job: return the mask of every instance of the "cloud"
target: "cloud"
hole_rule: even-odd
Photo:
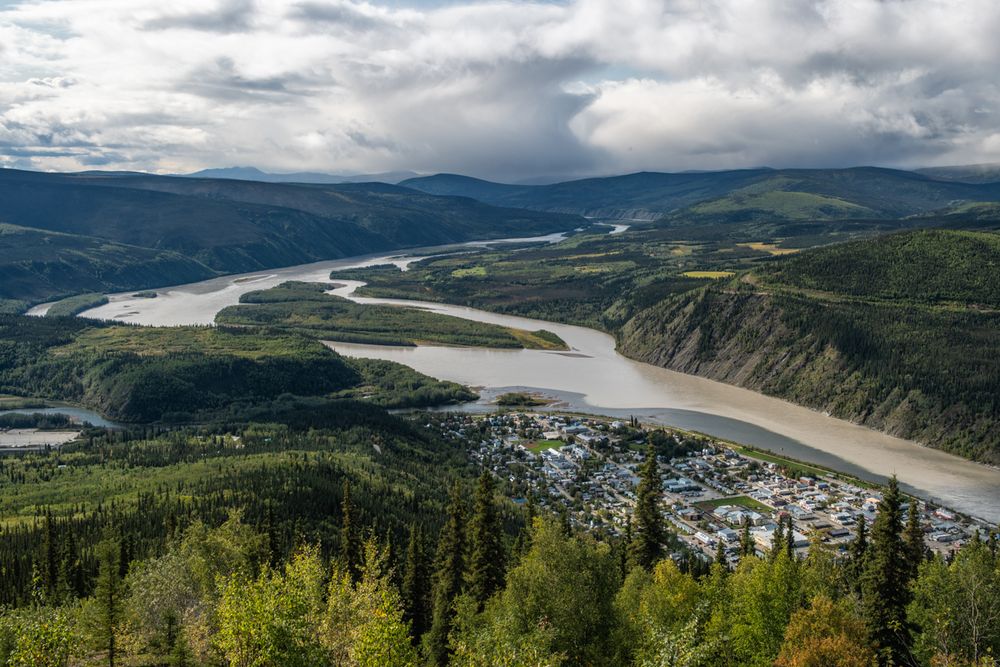
[[[173,11],[145,20],[142,25],[143,29],[154,31],[178,29],[223,33],[245,32],[251,29],[254,10],[254,0],[226,0],[210,10],[194,9],[187,10],[183,9],[179,12]],[[202,3],[197,3],[194,7],[200,7]]]
[[[0,10],[0,154],[38,168],[64,169],[104,163],[110,168],[188,171],[203,167],[249,164],[271,169],[374,172],[401,169],[460,172],[508,180],[632,171],[782,166],[915,165],[1000,161],[1000,80],[1000,5],[988,0],[760,0],[571,0],[556,3],[496,0],[468,3],[382,2],[350,0],[177,0],[167,11],[159,0],[33,0]]]

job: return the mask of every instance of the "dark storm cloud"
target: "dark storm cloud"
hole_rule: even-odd
[[[178,89],[220,101],[245,101],[262,100],[282,104],[293,103],[296,97],[308,94],[306,78],[298,74],[290,73],[275,76],[255,77],[243,75],[230,57],[222,57],[209,64],[196,68],[188,74],[184,82],[178,85]]]
[[[223,0],[213,9],[179,13],[168,13],[156,18],[145,21],[143,25],[144,29],[149,30],[185,29],[219,33],[238,33],[250,30],[254,14],[255,4],[254,0]]]
[[[344,29],[368,31],[374,29],[383,23],[372,16],[363,12],[357,7],[348,2],[304,2],[296,5],[288,11],[288,16],[292,19],[325,27],[332,24]]]

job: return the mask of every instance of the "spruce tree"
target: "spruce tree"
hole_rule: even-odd
[[[630,561],[633,566],[641,566],[649,571],[664,556],[663,545],[666,539],[666,530],[660,506],[663,495],[662,484],[654,448],[650,446],[647,451],[646,463],[643,467],[640,481],[637,491],[637,498],[634,513],[635,532],[631,546]]]
[[[903,527],[901,506],[902,498],[895,475],[890,480],[878,508],[878,514],[872,526],[870,539],[871,545],[862,579],[862,604],[864,620],[869,631],[869,638],[877,648],[880,665],[905,665],[909,655],[910,635],[906,614],[906,606],[909,601],[908,587],[909,567],[905,545],[900,534]]]
[[[428,630],[430,618],[430,574],[422,530],[418,526],[414,525],[410,528],[401,590],[404,606],[404,619],[411,623],[411,637],[420,638]]]
[[[772,541],[769,558],[772,562],[777,559],[779,553],[785,550],[787,546],[784,527],[784,517],[778,519],[777,525],[772,534]]]
[[[849,571],[851,578],[851,583],[853,588],[857,593],[861,593],[861,582],[862,580],[868,553],[867,524],[864,517],[859,517],[857,532],[855,539],[851,543],[849,549]]]
[[[447,521],[440,532],[435,564],[436,568],[433,581],[432,620],[430,629],[425,637],[425,652],[432,665],[446,665],[449,656],[448,639],[454,618],[454,603],[462,588],[466,557],[466,510],[461,486],[457,481],[452,489]]]
[[[360,542],[356,527],[354,526],[353,507],[351,499],[349,481],[344,479],[341,506],[340,553],[340,561],[350,575],[352,579],[356,581],[359,573],[360,547]]]
[[[923,531],[920,520],[920,514],[917,502],[914,498],[910,503],[904,537],[908,568],[908,577],[911,582],[916,579],[919,567],[925,558],[926,549]]]
[[[790,560],[794,559],[794,547],[795,541],[793,525],[791,516],[790,515],[786,517],[785,541],[785,550],[787,555]]]
[[[717,543],[716,548],[717,546],[715,555],[714,562],[718,564],[722,567],[728,569],[728,563],[725,554],[725,548],[724,541],[720,538]]]
[[[479,604],[480,609],[491,596],[503,586],[505,555],[502,540],[502,525],[494,498],[495,488],[493,477],[487,470],[479,477],[473,513],[469,526],[470,553],[466,581],[468,591]]]
[[[99,572],[94,592],[97,614],[97,638],[101,645],[107,649],[109,667],[115,667],[117,630],[122,614],[122,583],[120,575],[120,545],[113,540],[106,540],[99,545]]]
[[[527,498],[526,509],[525,525],[520,531],[515,541],[514,548],[514,555],[516,560],[520,560],[528,551],[531,545],[531,535],[534,519],[537,515],[537,505],[533,493],[529,493]]]
[[[744,519],[742,530],[740,537],[740,554],[741,558],[754,555],[755,551],[754,542],[750,530],[750,523],[749,519]]]
[[[626,519],[625,533],[621,542],[621,550],[619,556],[619,566],[621,579],[624,580],[628,573],[629,569],[629,562],[633,539],[632,522],[632,517],[628,516]]]

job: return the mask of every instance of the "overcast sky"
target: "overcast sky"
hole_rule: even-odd
[[[253,165],[272,171],[315,170],[350,173],[404,169],[427,173],[449,171],[511,181],[652,170],[720,169],[759,166],[912,166],[1000,161],[1000,3],[995,0],[574,0],[539,2],[207,0],[0,0],[0,165],[51,170],[118,169],[183,172],[214,166]]]

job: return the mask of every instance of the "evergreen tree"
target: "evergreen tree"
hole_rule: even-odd
[[[55,522],[50,511],[46,509],[42,537],[42,543],[40,563],[38,570],[41,598],[50,603],[54,602],[57,596],[59,567],[59,551],[57,542]]]
[[[122,580],[120,574],[120,545],[113,540],[105,540],[99,547],[99,571],[94,594],[97,616],[96,632],[98,641],[107,651],[109,667],[115,667],[117,628],[122,616]]]
[[[790,515],[785,518],[786,523],[786,527],[784,532],[785,536],[785,552],[790,560],[794,560],[794,550],[795,540],[792,519]]]
[[[912,499],[910,503],[904,537],[908,568],[908,577],[910,581],[916,579],[920,564],[925,560],[926,549],[923,530],[920,521],[920,513],[916,499]]]
[[[502,540],[502,525],[494,498],[495,488],[493,476],[485,469],[479,479],[475,500],[474,511],[469,526],[470,551],[467,575],[467,589],[482,609],[485,603],[503,584],[505,556]]]
[[[784,523],[784,519],[782,516],[778,521],[775,529],[772,535],[772,542],[769,557],[771,561],[776,560],[779,554],[787,548],[787,543],[785,535]]]
[[[717,543],[716,553],[715,554],[714,563],[718,564],[722,567],[728,569],[728,564],[725,553],[725,548],[724,541],[720,538]]]
[[[359,572],[360,541],[354,524],[353,509],[350,492],[350,482],[344,479],[341,506],[340,553],[340,560],[352,579],[356,579]]]
[[[862,580],[862,604],[865,623],[869,631],[869,637],[876,646],[880,665],[895,665],[906,664],[909,656],[910,634],[906,616],[906,607],[908,600],[909,565],[904,542],[900,536],[903,527],[901,506],[902,498],[895,475],[890,480],[878,508],[878,513],[871,530],[871,545]]]
[[[83,566],[79,556],[74,535],[72,530],[66,530],[62,544],[58,580],[59,584],[57,595],[60,600],[67,600],[73,598],[82,598],[85,593],[85,586]]]
[[[170,667],[192,667],[194,664],[194,657],[189,647],[187,638],[181,630],[174,641],[169,663]]]
[[[518,560],[526,554],[530,548],[531,529],[534,519],[537,515],[537,505],[533,493],[529,493],[527,498],[525,524],[521,531],[518,534],[514,544],[513,553],[516,560]]]
[[[754,542],[750,530],[750,523],[749,519],[744,519],[742,530],[740,537],[740,554],[741,558],[754,555],[755,551]]]
[[[631,546],[630,561],[633,566],[637,565],[649,570],[663,557],[664,551],[663,545],[666,539],[666,530],[660,506],[663,495],[661,480],[654,448],[650,446],[647,451],[647,455],[637,492],[637,499],[634,513],[635,521],[635,533]]]
[[[430,629],[425,637],[425,651],[431,665],[443,665],[447,663],[449,653],[448,646],[448,639],[454,619],[454,603],[462,588],[466,557],[466,511],[461,484],[456,482],[452,489],[447,521],[443,527],[439,536],[436,558],[436,568],[433,585],[432,620]]]
[[[428,630],[430,618],[430,574],[422,530],[414,524],[410,529],[402,585],[402,595],[404,607],[404,619],[411,624],[411,637],[420,638]]]
[[[621,551],[619,555],[619,561],[620,575],[623,581],[627,575],[629,568],[629,561],[633,540],[632,521],[632,517],[628,516],[626,519],[625,533],[621,545]]]
[[[857,532],[855,539],[851,543],[849,550],[849,571],[851,579],[851,584],[855,591],[860,593],[862,580],[868,553],[867,525],[864,517],[859,517]]]

